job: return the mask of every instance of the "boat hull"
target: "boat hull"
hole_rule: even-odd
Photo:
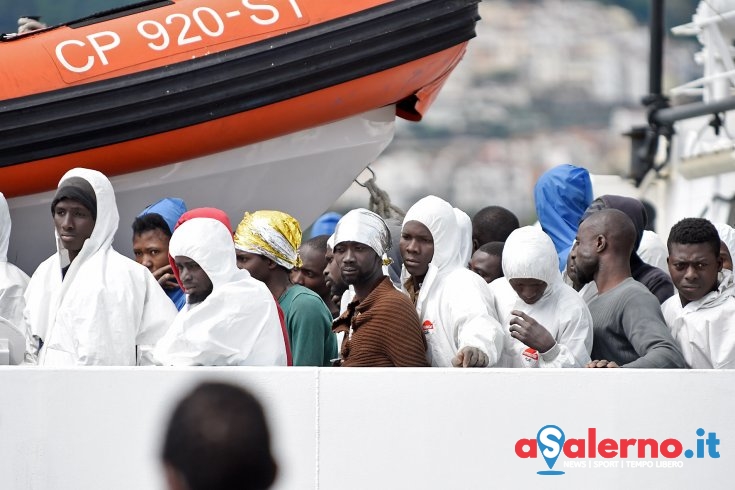
[[[11,197],[52,189],[66,170],[78,166],[95,168],[109,175],[120,175],[208,155],[334,121],[378,107],[395,104],[399,116],[418,121],[464,53],[466,41],[474,36],[477,9],[476,0],[396,0],[392,2],[367,2],[349,15],[332,7],[316,7],[333,2],[299,2],[300,10],[310,23],[306,26],[284,24],[284,28],[247,39],[208,45],[205,51],[181,47],[149,59],[125,43],[125,29],[162,24],[167,11],[170,7],[193,11],[225,2],[221,0],[208,2],[183,0],[179,2],[155,2],[160,7],[78,26],[61,28],[0,44],[0,98],[0,189]],[[33,78],[10,69],[17,57],[40,49],[41,76]],[[102,46],[95,54],[74,61],[65,49],[82,48],[93,41]],[[287,0],[279,3],[294,6],[297,0]],[[89,64],[89,72],[77,73]],[[108,64],[103,64],[97,59],[104,56]]]
[[[208,156],[111,177],[120,214],[120,222],[113,244],[118,251],[132,257],[132,236],[131,225],[136,215],[148,205],[163,197],[171,196],[183,198],[189,207],[215,206],[223,209],[234,223],[238,223],[244,212],[260,209],[280,209],[296,217],[305,228],[337,199],[353,180],[369,163],[373,162],[390,142],[394,132],[395,107],[388,106],[349,118]],[[13,227],[8,254],[9,260],[31,274],[40,262],[55,252],[54,232],[50,209],[54,190],[8,199]]]

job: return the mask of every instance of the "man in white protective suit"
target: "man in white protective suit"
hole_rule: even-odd
[[[539,227],[525,226],[512,232],[505,243],[502,259],[504,276],[489,284],[497,316],[505,333],[505,347],[499,366],[506,367],[552,368],[584,367],[589,362],[592,345],[592,318],[582,297],[572,288],[563,282],[558,267],[558,257],[551,239]]]
[[[7,255],[11,230],[11,222],[8,205],[3,194],[0,192],[0,316],[7,320],[19,330],[23,324],[23,311],[25,306],[24,293],[30,278],[19,268],[8,261]]]
[[[735,369],[735,285],[732,271],[723,268],[720,244],[721,240],[716,227],[704,218],[685,218],[672,227],[668,240],[669,255],[668,262],[671,276],[678,293],[662,304],[663,316],[689,367],[695,369]]]
[[[154,363],[178,366],[191,365],[236,365],[287,366],[287,354],[277,308],[272,296],[265,284],[253,278],[248,271],[237,268],[234,243],[231,232],[220,221],[210,218],[193,218],[179,225],[174,232],[169,243],[169,254],[173,257],[176,271],[187,294],[187,304],[179,313],[164,337],[158,343],[153,351]]]
[[[402,282],[404,289],[415,304],[428,345],[428,357],[433,367],[483,367],[495,365],[499,359],[503,346],[503,334],[492,313],[492,300],[485,281],[478,275],[468,269],[460,249],[463,244],[471,242],[461,237],[461,228],[451,204],[435,196],[427,196],[413,205],[404,218],[399,246],[403,261]]]
[[[76,168],[67,172],[60,181],[51,209],[56,231],[57,253],[40,264],[31,279],[25,294],[26,362],[49,366],[98,365],[136,365],[141,353],[158,341],[175,317],[177,311],[148,269],[112,249],[112,241],[120,221],[113,188],[108,179],[98,171]]]

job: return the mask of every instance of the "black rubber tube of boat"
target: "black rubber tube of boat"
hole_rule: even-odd
[[[438,52],[473,38],[478,17],[477,0],[396,0],[389,3],[261,42],[180,63],[108,80],[0,102],[0,166],[7,166],[104,146],[182,128],[261,107],[379,72]]]

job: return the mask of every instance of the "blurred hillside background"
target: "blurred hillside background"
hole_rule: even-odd
[[[478,209],[491,204],[504,206],[517,214],[524,225],[534,222],[533,187],[539,175],[555,165],[570,163],[588,168],[592,173],[628,175],[630,158],[630,140],[623,135],[634,125],[645,125],[647,118],[640,100],[648,91],[649,52],[648,1],[602,2],[579,0],[493,0],[480,3],[482,20],[464,58],[425,117],[419,124],[398,120],[395,139],[371,168],[376,172],[378,186],[387,191],[394,203],[404,210],[428,193],[443,197],[472,216]],[[668,36],[665,42],[664,90],[700,76],[701,70],[692,59],[699,46],[695,39]],[[698,2],[688,1],[666,1],[666,30],[690,21]],[[332,207],[337,212],[368,204],[368,191],[354,184]],[[363,181],[371,175],[364,172],[358,180]]]
[[[639,100],[648,92],[648,18],[651,0],[489,0],[480,3],[481,20],[465,57],[451,77],[425,119],[421,123],[397,122],[395,140],[372,166],[379,186],[388,192],[394,204],[404,209],[426,194],[437,194],[471,215],[485,205],[496,204],[512,209],[525,224],[534,221],[532,188],[540,173],[563,162],[583,166],[595,173],[626,175],[629,163],[629,140],[622,135],[634,125],[645,124],[645,114]],[[0,0],[0,32],[14,32],[19,16],[38,15],[50,26],[134,2],[116,0]],[[665,48],[664,89],[697,77],[699,70],[691,58],[698,46],[694,39],[667,36]],[[666,0],[666,29],[690,21],[698,2],[694,0]],[[332,207],[341,212],[368,204],[368,191],[354,184]]]

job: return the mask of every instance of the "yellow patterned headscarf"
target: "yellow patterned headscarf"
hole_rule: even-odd
[[[262,210],[251,213],[245,213],[244,217],[237,227],[234,236],[235,245],[237,249],[247,252],[265,256],[289,270],[302,265],[297,252],[301,243],[302,233],[299,222],[291,216],[279,211]]]

